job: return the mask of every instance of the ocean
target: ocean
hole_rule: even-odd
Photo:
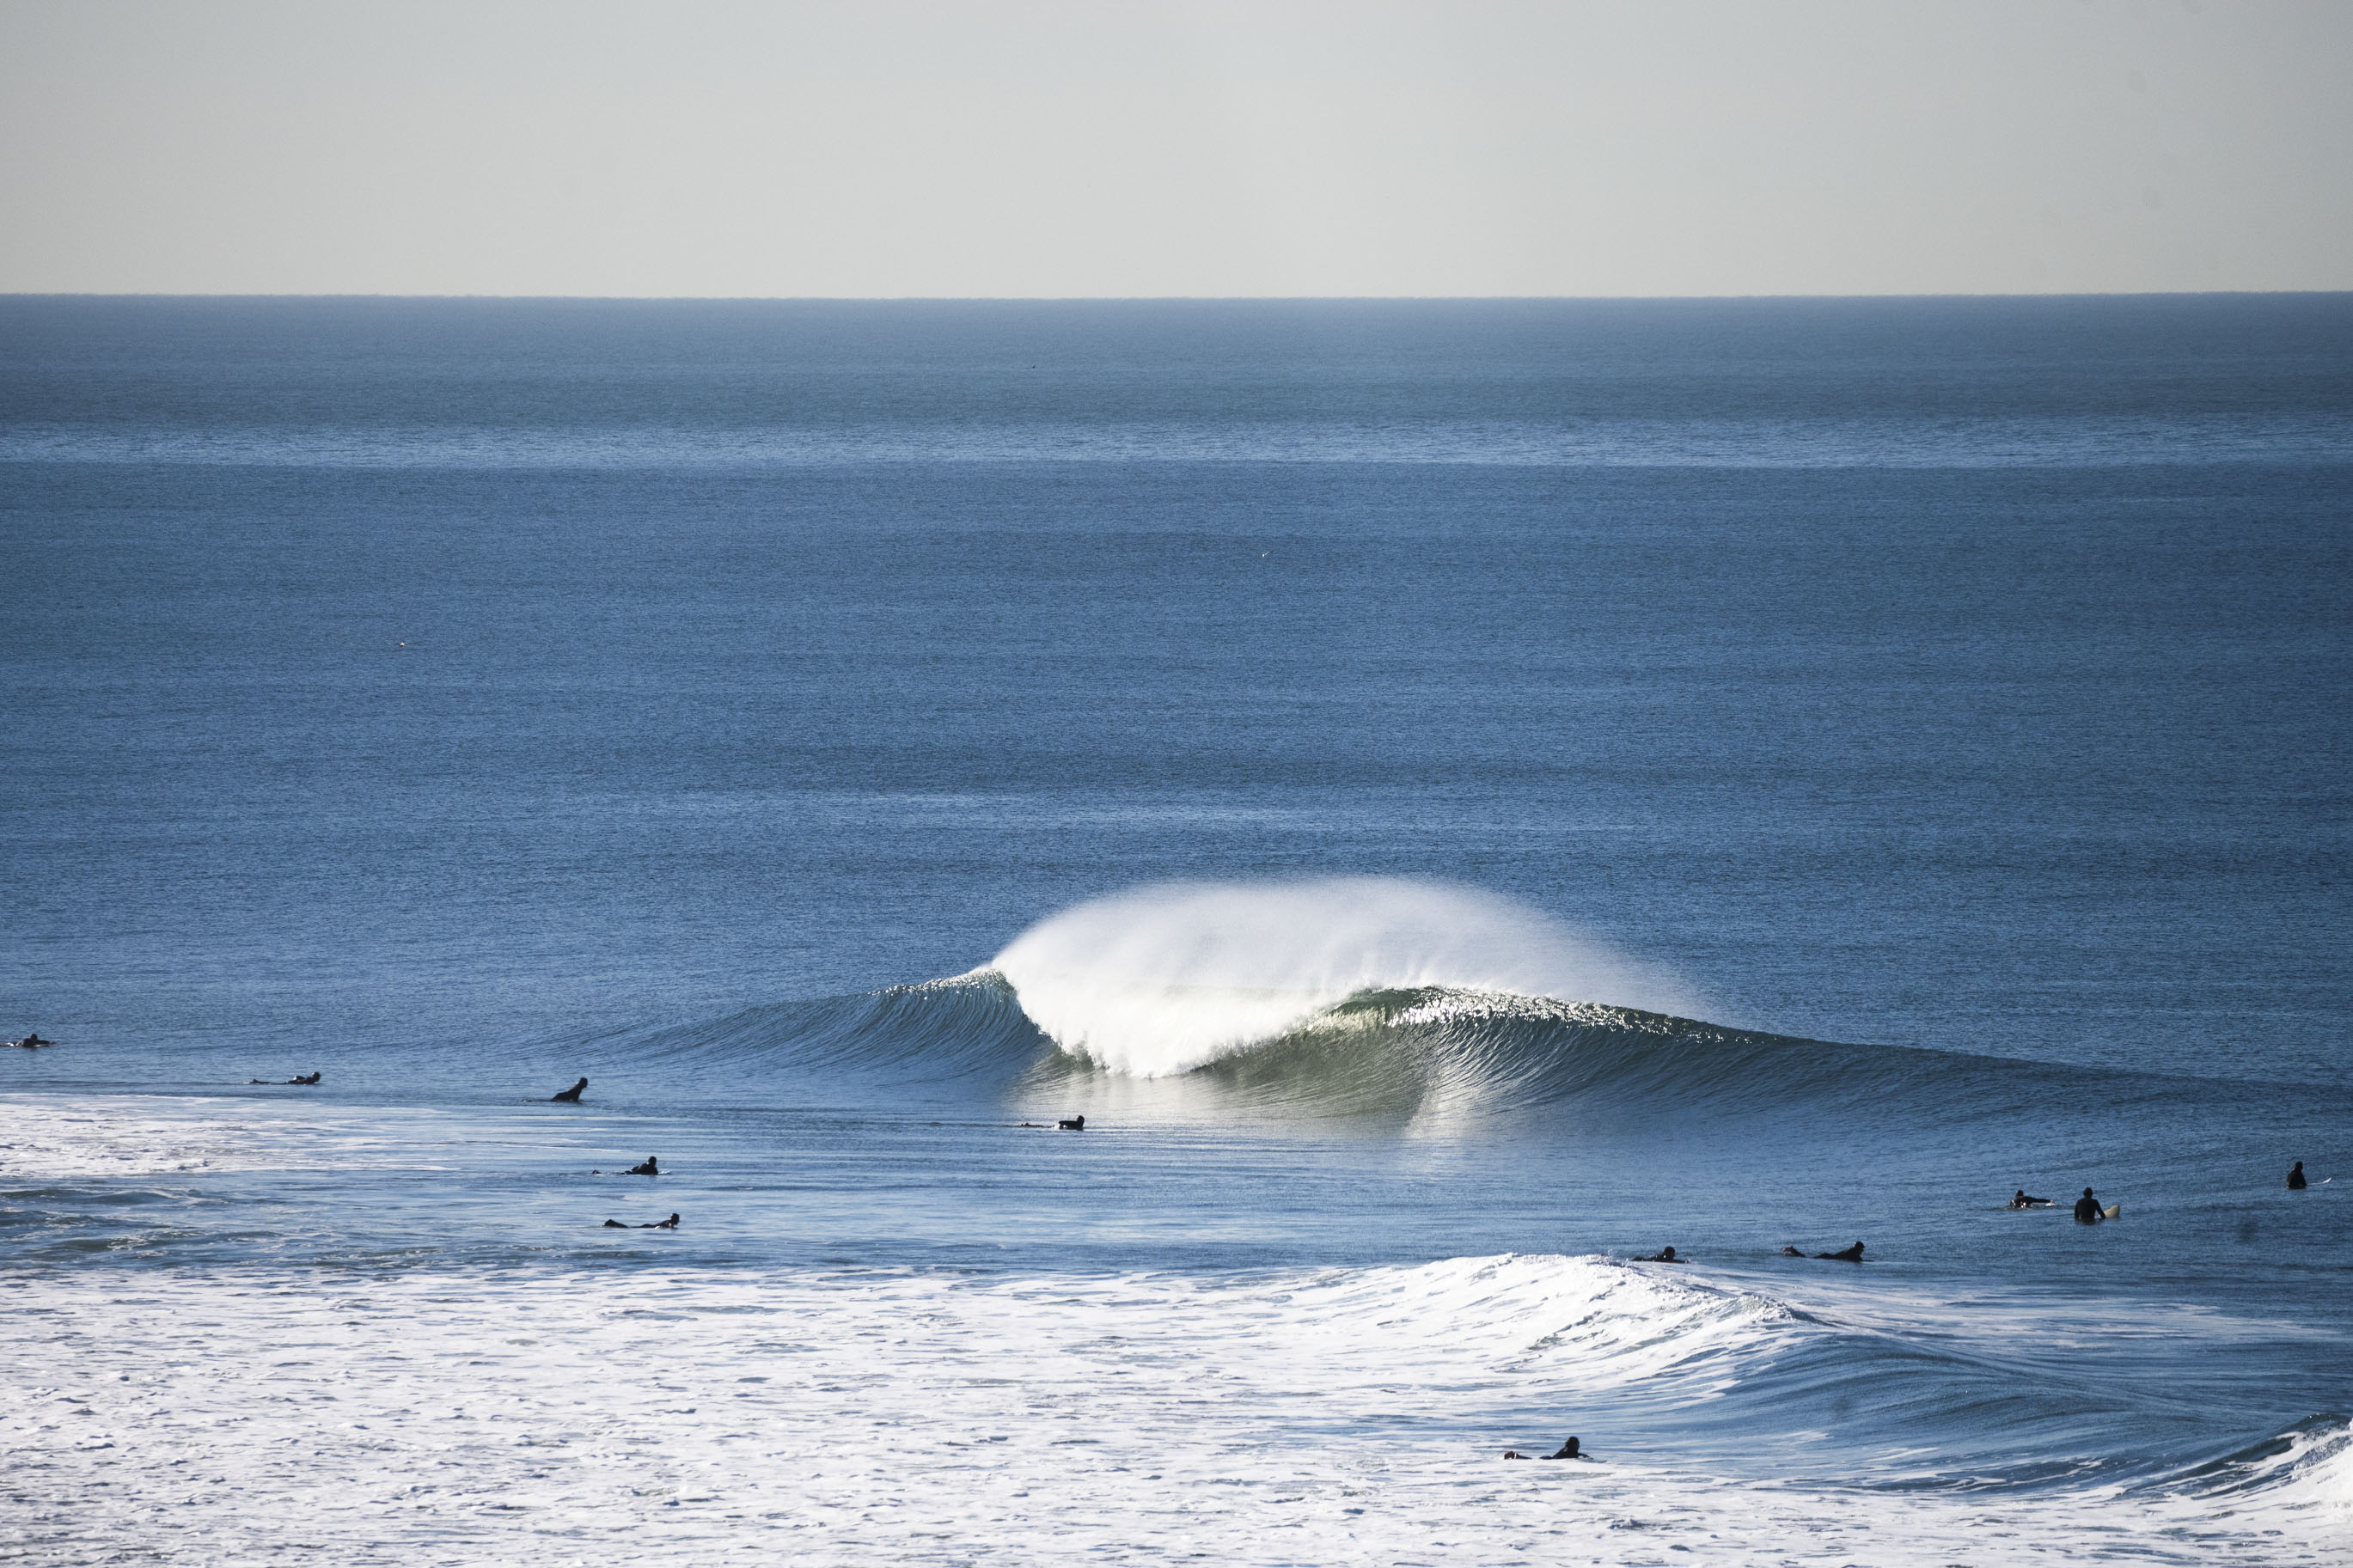
[[[828,302],[37,298],[0,299],[1,1034],[57,1043],[0,1053],[0,1561],[42,1563],[1210,1561],[1243,1563],[2353,1563],[2353,295],[1644,301]]]

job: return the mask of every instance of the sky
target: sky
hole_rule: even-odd
[[[0,292],[346,293],[704,297],[1624,296],[2090,292],[2353,289],[2353,0],[1479,0],[738,3],[732,1],[0,0]]]

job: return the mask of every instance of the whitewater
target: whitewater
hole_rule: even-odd
[[[53,1292],[12,1339],[10,1545],[28,1561],[100,1563],[146,1551],[241,1562],[321,1552],[355,1562],[731,1562],[785,1553],[799,1561],[1153,1561],[1190,1554],[1249,1563],[1578,1561],[2342,1562],[2351,1454],[2343,1431],[2301,1435],[2210,1475],[2147,1488],[2100,1480],[2031,1491],[1904,1486],[1900,1465],[1876,1486],[1732,1479],[1666,1453],[1605,1452],[1597,1464],[1501,1461],[1504,1446],[1548,1452],[1567,1413],[1664,1379],[1694,1403],[1790,1338],[1832,1331],[1777,1301],[1593,1258],[1494,1257],[1397,1268],[1201,1279],[1149,1275],[997,1279],[902,1271],[794,1275],[678,1268],[655,1258],[620,1278],[505,1274],[219,1278]]]

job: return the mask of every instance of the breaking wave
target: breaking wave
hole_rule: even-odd
[[[1691,988],[1538,911],[1466,889],[1378,879],[1335,879],[1261,886],[1177,883],[1078,905],[1029,929],[982,970],[870,994],[782,1004],[609,1043],[628,1055],[717,1052],[739,1059],[743,1072],[780,1071],[798,1089],[857,1098],[861,1085],[938,1101],[986,1101],[1176,1119],[1250,1111],[1442,1122],[1540,1111],[1572,1100],[1627,1107],[1771,1111],[1795,1105],[1884,1119],[1916,1112],[1942,1123],[2031,1110],[2045,1117],[2083,1098],[2081,1068],[1992,1056],[1799,1038],[1701,1021]],[[2104,1073],[2097,1101],[2108,1112],[2143,1100],[2246,1089],[2144,1074]]]
[[[1148,887],[1078,905],[1030,928],[998,955],[990,967],[1014,988],[1028,1016],[1065,1051],[1112,1070],[1145,1079],[1176,1075],[1294,1031],[1338,1005],[1368,993],[1442,989],[1571,1001],[1600,1000],[1658,1013],[1695,1014],[1701,1005],[1673,977],[1624,957],[1554,917],[1472,889],[1390,879],[1348,878],[1261,885],[1191,883]]]
[[[1887,1119],[1914,1111],[1944,1123],[2048,1107],[2081,1073],[2070,1067],[1905,1047],[1849,1045],[1748,1031],[1625,1006],[1439,986],[1361,991],[1310,1012],[1262,1038],[1238,1041],[1185,1070],[1139,1077],[1060,1047],[1039,1026],[1005,975],[982,972],[875,993],[756,1007],[722,1019],[607,1040],[617,1064],[681,1055],[725,1058],[730,1074],[789,1085],[793,1099],[909,1101],[1115,1113],[1129,1119],[1218,1119],[1236,1113],[1421,1122],[1535,1114],[1573,1100],[1610,1107],[1769,1112],[1793,1106]],[[2102,1104],[2111,1110],[2141,1098],[2177,1094],[2197,1081],[2113,1075],[2103,1079]]]

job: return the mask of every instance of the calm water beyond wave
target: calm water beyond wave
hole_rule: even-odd
[[[0,1033],[59,1042],[0,1055],[0,1562],[828,1562],[2348,1563],[2353,1545],[2353,296],[1975,300],[1032,304],[0,300]],[[1599,1463],[1516,1462],[1576,1433]],[[2117,1216],[2080,1226],[2066,1207],[2088,1185]]]

